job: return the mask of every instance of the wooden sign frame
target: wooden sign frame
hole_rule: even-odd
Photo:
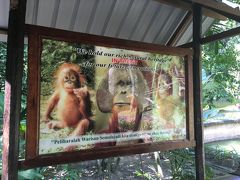
[[[156,151],[164,151],[188,147],[195,147],[193,115],[193,96],[192,53],[192,49],[167,47],[158,45],[133,41],[117,39],[114,38],[92,35],[72,32],[30,25],[25,26],[28,37],[28,57],[29,61],[28,86],[27,117],[26,148],[26,153],[25,160],[20,162],[20,168],[27,168],[43,166],[56,164],[76,162],[80,161],[98,159],[116,156],[120,156],[144,153]],[[40,65],[42,49],[42,39],[47,39],[72,43],[79,43],[88,44],[96,46],[103,46],[109,48],[117,48],[135,51],[139,51],[158,54],[182,57],[184,60],[185,76],[185,92],[186,114],[186,138],[179,140],[170,140],[161,142],[139,143],[132,145],[111,146],[107,147],[93,148],[70,152],[59,152],[48,154],[39,154],[40,120],[40,81],[41,65]]]

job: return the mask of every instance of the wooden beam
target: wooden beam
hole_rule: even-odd
[[[199,4],[193,3],[192,7],[193,17],[193,49],[193,95],[194,101],[193,105],[194,109],[194,128],[196,144],[195,151],[196,176],[196,180],[204,180],[205,178],[205,167],[204,169],[205,161],[204,154],[203,135],[203,131],[202,110],[202,101],[201,94],[202,90],[201,85],[201,46],[200,42],[201,36],[202,23],[201,25],[202,19],[202,14],[201,7]]]
[[[240,35],[240,27],[236,27],[236,28],[231,29],[223,32],[212,35],[202,38],[201,39],[200,41],[201,45],[212,42],[235,36]],[[187,48],[192,47],[193,43],[194,42],[191,42],[184,44],[177,47],[183,48]]]
[[[21,95],[21,85],[23,66],[23,59],[24,37],[24,28],[25,18],[26,4],[26,0],[10,1],[15,3],[10,5],[8,28],[8,40],[7,53],[6,70],[5,93],[4,104],[4,108],[3,137],[2,170],[2,179],[17,179],[18,167],[18,158],[19,152],[18,148],[19,138],[19,125],[20,117]]]
[[[207,43],[216,41],[231,37],[238,35],[240,35],[240,27],[236,27],[238,28],[234,28],[220,33],[209,36],[206,37],[201,39],[201,44],[205,44]]]
[[[168,46],[174,46],[174,45],[176,42],[186,29],[189,24],[191,23],[192,19],[192,14],[191,12],[187,12],[185,16],[180,23],[173,34],[171,36],[166,44]]]
[[[6,28],[0,28],[0,34],[2,34],[7,35],[8,31]]]
[[[184,10],[189,11],[193,10],[191,8],[191,2],[186,1],[186,2],[182,0],[155,0],[155,1],[172,6],[183,9]],[[217,13],[214,11],[204,8],[202,10],[203,15],[216,19],[221,20],[225,20],[228,19],[224,16],[218,13]]]
[[[18,8],[19,0],[10,0],[10,8],[13,9],[17,9]]]
[[[212,0],[190,0],[191,2],[199,4],[199,5],[215,12],[225,16],[228,18],[232,19],[238,22],[240,22],[240,12],[239,8],[233,8],[223,3],[214,1]],[[187,1],[185,0],[184,0],[182,1]]]
[[[154,0],[163,4],[164,4],[180,8],[184,10],[188,10],[187,11],[191,10],[191,5],[188,3],[183,1],[175,0]]]
[[[188,42],[190,43],[186,43],[178,46],[176,47],[183,48],[192,48],[193,44],[193,42]]]
[[[112,157],[116,157],[129,155],[129,153],[134,154],[146,153],[149,152],[149,148],[151,148],[151,151],[159,151],[160,148],[162,150],[160,151],[174,150],[176,147],[181,148],[193,147],[195,146],[195,142],[194,140],[188,141],[183,140],[183,141],[168,142],[166,141],[161,143],[161,146],[160,144],[156,144],[146,143],[141,145],[140,143],[136,146],[130,146],[127,148],[123,146],[118,146],[118,147],[111,150],[111,153],[109,150],[103,148],[97,150],[93,149],[84,150],[80,153],[76,151],[70,152],[64,152],[56,156],[46,155],[40,156],[33,159],[27,159],[23,161],[19,161],[19,167],[22,169],[27,169],[35,167],[39,167],[52,165],[63,164],[67,162],[72,163],[82,161],[92,160],[97,158],[98,159],[108,158],[110,153]],[[136,149],[136,148],[139,144],[141,147]],[[93,154],[90,157],[89,154]]]

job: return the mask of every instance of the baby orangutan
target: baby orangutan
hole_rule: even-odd
[[[56,73],[56,84],[55,91],[52,96],[49,100],[44,117],[44,121],[49,123],[46,125],[51,129],[59,128],[71,127],[75,128],[71,135],[76,136],[85,134],[89,130],[91,111],[91,105],[90,96],[87,87],[81,87],[84,83],[85,79],[81,73],[80,67],[76,64],[64,63],[58,69]],[[51,114],[56,107],[56,113],[58,121],[49,121],[52,119]]]
[[[173,94],[173,86],[172,77],[166,72],[162,70],[159,74],[158,78],[157,79],[156,98],[156,102],[157,108],[156,106],[159,116],[160,120],[164,129],[169,129],[176,128],[176,124],[175,120],[178,115],[180,114],[181,116],[185,114],[185,111],[183,103],[180,96],[178,94],[176,95]]]

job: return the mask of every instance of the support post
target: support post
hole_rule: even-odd
[[[19,124],[20,120],[21,100],[22,77],[23,67],[24,34],[25,15],[26,9],[26,0],[11,0],[10,3],[9,21],[8,26],[8,37],[7,44],[8,42],[7,50],[6,73],[5,89],[4,108],[3,136],[3,137],[2,172],[2,179],[5,180],[9,179],[13,180],[17,179],[18,168],[19,138]]]
[[[202,10],[200,5],[196,3],[192,3],[193,21],[193,43],[192,45],[194,54],[193,55],[193,82],[194,110],[194,120],[195,138],[196,142],[195,153],[196,175],[196,179],[199,180],[204,180],[205,178],[205,171],[204,167],[205,161],[204,155],[203,134],[202,110],[202,100],[201,91],[202,93],[201,84],[201,40],[202,18]]]

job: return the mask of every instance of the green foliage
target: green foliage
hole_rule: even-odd
[[[42,179],[43,177],[38,171],[33,169],[28,169],[30,170],[20,171],[18,173],[18,179],[21,180],[25,180],[30,179],[28,180],[35,179]]]
[[[7,48],[7,43],[3,42],[0,42],[0,121],[1,125],[0,127],[2,127],[2,122],[4,107],[4,95],[5,77],[5,68],[6,64]],[[27,83],[27,46],[25,46],[24,49],[24,65],[23,67],[22,88],[21,113],[21,119],[26,119],[26,107]]]
[[[207,180],[212,180],[214,176],[215,175],[213,170],[210,166],[206,165],[205,167],[206,179]]]
[[[3,116],[4,104],[4,93],[2,92],[0,92],[0,120]],[[2,121],[1,122],[2,124]]]
[[[150,175],[149,173],[146,173],[141,170],[137,170],[135,173],[136,176],[138,177],[142,177],[142,178],[150,180],[153,179]]]
[[[188,148],[184,149],[180,149],[172,151],[166,152],[164,154],[169,160],[173,179],[176,180],[190,180],[195,179],[195,168],[194,153]]]
[[[28,87],[27,86],[28,69],[28,46],[26,45],[24,45],[24,50],[23,69],[22,84],[22,96],[24,103],[26,102],[27,92]]]
[[[170,167],[172,174],[172,179],[175,180],[191,180],[196,179],[196,177],[195,170],[196,172],[195,166],[194,153],[193,149],[187,148],[183,149],[179,149],[163,153],[164,156],[168,159],[169,159]],[[206,175],[206,180],[210,180],[213,178],[214,174],[213,170],[207,165],[205,165]]]
[[[238,162],[239,164],[240,162],[240,154],[238,154],[238,153],[235,149],[231,150],[226,150],[221,147],[222,146],[217,145],[215,148],[207,145],[205,147],[206,158],[211,161],[215,161],[216,163],[220,165],[225,160],[231,159]]]
[[[240,0],[228,0],[235,3],[240,4]]]
[[[232,38],[214,42],[207,44],[203,46],[203,56],[202,54],[203,62],[202,66],[203,70],[203,104],[205,108],[212,108],[216,106],[216,102],[221,101],[226,101],[231,103],[235,103],[237,101],[237,97],[240,95],[239,91],[240,87],[240,81],[236,77],[240,69],[240,59],[237,57],[240,55],[238,50],[237,50],[235,45],[240,42],[239,37],[232,37]],[[228,21],[224,23],[220,22],[215,23],[212,27],[208,32],[207,35],[215,34],[227,29],[234,27],[237,24],[233,21]]]
[[[1,93],[4,89],[5,77],[5,70],[7,51],[7,44],[3,42],[0,42],[0,91]]]
[[[5,70],[7,54],[7,43],[4,42],[0,42],[0,92],[2,92],[4,91],[5,81]],[[24,60],[23,73],[23,77],[22,81],[25,82],[27,81],[27,45],[25,45],[24,48]],[[27,94],[27,85],[28,84],[24,83],[22,85],[22,94],[25,95]]]
[[[116,172],[117,168],[118,169],[120,161],[120,158],[118,157],[115,158],[113,157],[104,159],[100,160],[97,160],[98,166],[98,170],[99,174],[106,173],[112,173]]]

